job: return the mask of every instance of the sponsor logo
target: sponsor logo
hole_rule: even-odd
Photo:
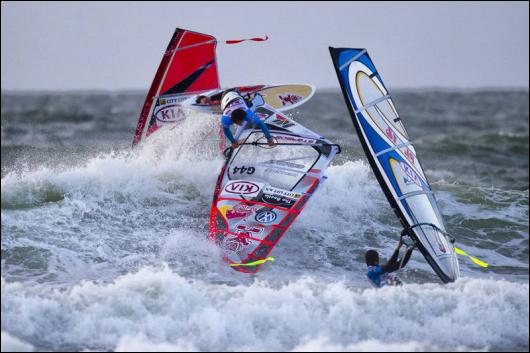
[[[234,252],[238,252],[242,250],[250,245],[251,240],[247,238],[242,236],[229,234],[224,239],[222,243],[222,247],[225,251]]]
[[[255,219],[257,222],[265,224],[274,222],[277,218],[277,214],[275,212],[268,210],[264,211],[262,211],[257,213],[255,217]]]
[[[235,231],[238,235],[231,234],[227,235],[224,239],[221,247],[225,250],[233,252],[239,252],[243,250],[249,246],[253,240],[246,237],[251,237],[255,238],[264,232],[265,226],[261,225],[253,225],[251,226],[244,223],[236,224]]]
[[[405,157],[414,165],[415,165],[415,161],[416,157],[414,153],[408,148],[407,147],[404,153]]]
[[[253,209],[252,207],[244,204],[236,204],[232,209],[228,209],[226,213],[226,218],[229,219],[241,218],[246,217],[252,214],[254,210]]]
[[[297,199],[301,198],[301,194],[289,191],[268,186],[264,188],[264,193],[269,194]]]
[[[226,185],[224,190],[229,193],[241,195],[245,195],[254,194],[260,191],[260,186],[256,184],[251,182],[241,181],[233,181],[235,182],[231,182]]]
[[[294,123],[293,123],[286,118],[282,116],[277,114],[275,118],[271,123],[284,128],[288,128],[294,126]]]
[[[392,141],[394,145],[397,143],[397,136],[393,130],[389,127],[387,127],[387,129],[385,131],[387,137]]]
[[[234,167],[233,170],[232,174],[246,174],[251,175],[255,172],[255,168],[253,167],[247,167],[244,166],[240,167]]]
[[[422,185],[420,177],[417,174],[409,165],[404,162],[400,162],[400,164],[401,168],[406,175],[405,179],[404,177],[404,181],[408,186],[410,183],[414,183],[417,185],[421,187]]]
[[[159,98],[158,103],[160,105],[172,104],[179,103],[183,101],[187,98],[185,95],[184,97],[168,98]]]
[[[186,116],[184,112],[179,105],[170,105],[160,108],[155,114],[156,120],[162,123],[174,123],[181,120],[185,120]]]
[[[282,105],[284,106],[288,105],[292,105],[302,100],[304,98],[302,97],[294,94],[288,93],[284,95],[279,95],[278,97],[281,102]]]
[[[284,196],[268,194],[265,194],[262,196],[260,201],[271,205],[286,208],[291,208],[297,201],[293,199]]]
[[[245,235],[251,237],[255,237],[261,234],[265,228],[263,225],[250,225],[242,223],[241,223],[235,226],[236,232],[240,235]]]

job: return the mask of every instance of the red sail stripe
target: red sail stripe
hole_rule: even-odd
[[[237,44],[246,41],[258,41],[256,42],[264,41],[268,40],[268,36],[264,36],[266,37],[255,37],[247,39],[243,39],[227,40],[224,42],[227,44]]]

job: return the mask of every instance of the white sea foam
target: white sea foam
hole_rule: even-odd
[[[315,193],[315,195],[302,214],[300,218],[307,226],[322,226],[323,220],[326,228],[331,222],[335,224],[335,228],[339,228],[337,222],[351,224],[351,219],[367,219],[363,216],[371,213],[380,206],[384,198],[380,189],[372,175],[368,165],[361,161],[349,162],[342,165],[331,166],[326,172],[328,178]]]
[[[161,343],[156,343],[151,341],[142,334],[137,336],[125,336],[120,339],[114,351],[119,352],[196,352],[200,350],[188,342],[180,340],[176,340],[176,342],[168,343],[167,342]]]
[[[2,331],[1,334],[1,352],[31,352],[34,350],[32,345],[28,344],[13,336],[6,332]]]
[[[231,286],[186,279],[166,268],[144,268],[137,273],[125,275],[110,283],[85,282],[65,290],[47,288],[40,285],[2,282],[2,328],[26,340],[38,338],[45,345],[55,346],[60,342],[91,349],[143,350],[150,349],[169,350],[173,349],[210,351],[229,350],[307,350],[314,348],[325,350],[376,349],[404,350],[437,349],[528,349],[529,285],[501,281],[465,279],[447,286],[433,284],[404,286],[400,288],[368,289],[353,288],[342,282],[325,282],[309,277],[278,286],[259,281],[252,284]]]
[[[320,338],[312,339],[295,347],[292,351],[295,352],[412,352],[437,351],[436,346],[414,341],[408,342],[395,343],[378,341],[379,340],[364,340],[359,342],[347,344],[333,343],[327,338],[321,336]]]

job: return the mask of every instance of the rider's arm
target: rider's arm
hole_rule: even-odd
[[[236,142],[231,131],[229,127],[223,127],[223,131],[226,138],[232,143]]]
[[[235,140],[232,133],[230,129],[230,126],[232,122],[230,118],[230,117],[223,115],[221,121],[222,126],[225,137],[232,143],[236,142],[235,141]]]
[[[402,268],[406,266],[406,265],[410,259],[411,256],[414,249],[414,247],[409,247],[406,252],[404,256],[403,262],[401,266]]]
[[[260,127],[264,134],[268,141],[271,137],[268,127],[258,117],[249,109],[247,109],[247,117],[251,119],[252,123]]]
[[[382,266],[383,273],[390,273],[395,271],[399,269],[399,265],[400,261],[398,261],[400,246],[397,246],[395,250],[391,257],[386,264]]]

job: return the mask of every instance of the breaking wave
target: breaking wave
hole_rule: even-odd
[[[2,324],[13,334],[23,339],[32,339],[39,334],[38,349],[68,349],[71,345],[85,349],[129,351],[150,347],[165,350],[235,351],[254,350],[290,351],[367,349],[372,350],[424,350],[487,349],[520,350],[528,347],[528,285],[500,281],[464,279],[455,284],[444,286],[435,284],[407,285],[401,288],[359,289],[346,282],[327,283],[311,276],[277,286],[259,280],[250,285],[230,286],[183,278],[166,267],[145,268],[136,273],[124,275],[109,283],[83,282],[66,290],[36,287],[30,284],[2,282]]]

